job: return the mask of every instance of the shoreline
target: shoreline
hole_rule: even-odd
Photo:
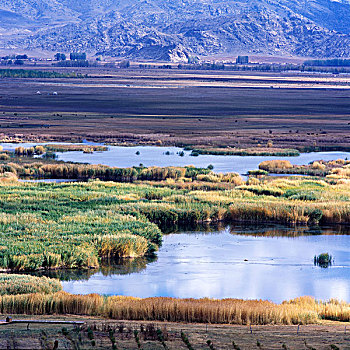
[[[19,139],[5,136],[5,138],[0,139],[0,143],[17,144],[19,145],[27,143],[42,145],[47,143],[50,149],[51,144],[58,142],[57,146],[62,145],[78,145],[83,148],[106,147],[110,146],[123,147],[145,147],[149,146],[158,147],[175,147],[194,152],[200,155],[232,156],[233,155],[245,157],[260,157],[264,156],[269,157],[297,157],[304,153],[341,152],[350,152],[350,146],[336,146],[332,145],[326,146],[303,146],[292,148],[274,146],[270,149],[265,146],[248,145],[245,147],[232,147],[225,145],[212,147],[187,143],[168,142],[150,141],[146,138],[133,142],[109,142],[108,138],[96,140],[97,139],[77,139],[57,137],[26,137]],[[73,150],[67,149],[59,152],[82,151],[84,150]],[[94,152],[103,152],[108,150],[104,149],[102,150],[94,150]]]

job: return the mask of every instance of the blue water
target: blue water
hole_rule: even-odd
[[[96,272],[87,280],[68,281],[63,282],[64,290],[71,293],[79,294],[96,293],[110,295],[126,295],[138,297],[164,296],[185,298],[189,297],[196,298],[206,297],[219,298],[266,299],[279,302],[301,296],[308,295],[324,300],[335,298],[350,302],[350,235],[305,235],[295,236],[295,229],[273,229],[274,236],[268,236],[266,229],[257,231],[253,234],[241,234],[241,229],[225,229],[210,233],[202,232],[187,232],[165,235],[163,244],[156,260],[129,274],[109,273]],[[331,254],[334,260],[333,265],[327,268],[323,268],[314,265],[314,256],[326,252]],[[327,233],[333,233],[331,228]]]
[[[184,166],[193,165],[197,167],[206,167],[211,164],[214,168],[214,172],[236,172],[240,174],[245,174],[250,170],[258,169],[258,165],[265,160],[283,159],[288,160],[293,164],[307,164],[316,160],[330,160],[350,158],[350,152],[319,152],[303,153],[297,157],[237,156],[229,156],[201,155],[197,157],[190,156],[191,151],[184,151],[185,155],[181,158],[178,153],[184,150],[176,147],[141,146],[133,147],[109,146],[109,150],[104,152],[95,152],[91,154],[80,152],[72,152],[56,153],[59,160],[95,164],[102,164],[115,167],[127,167],[138,166],[142,164],[147,167],[152,166]],[[2,145],[5,150],[13,150],[20,145],[16,144],[7,144],[3,143]],[[38,144],[29,143],[19,144],[23,147],[29,147]],[[139,156],[135,152],[140,152]]]

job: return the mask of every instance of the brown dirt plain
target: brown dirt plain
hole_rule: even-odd
[[[69,325],[39,325],[31,324],[27,330],[27,324],[7,325],[0,325],[0,349],[53,349],[57,340],[58,349],[112,349],[112,343],[109,330],[113,330],[116,345],[115,349],[138,349],[137,343],[135,339],[134,331],[137,330],[141,348],[145,350],[169,349],[174,350],[188,349],[181,337],[181,331],[186,335],[193,349],[210,349],[206,341],[211,340],[214,349],[239,349],[243,350],[258,349],[288,349],[292,350],[311,349],[323,350],[330,349],[350,349],[350,337],[349,330],[345,331],[345,324],[335,322],[316,325],[301,326],[297,335],[298,326],[252,326],[252,334],[249,326],[189,324],[122,321],[112,321],[99,319],[67,316],[59,319],[76,320],[83,320],[87,323],[79,329]],[[155,332],[145,331],[151,323],[154,330],[161,329],[165,340],[165,347],[159,340]],[[88,327],[92,330],[94,343],[89,337]],[[54,316],[46,317],[40,319],[54,320]],[[23,316],[14,316],[14,319],[24,319]],[[62,332],[63,327],[67,328],[67,332]],[[145,330],[144,332],[140,331],[142,326]]]
[[[173,69],[116,69],[89,68],[75,70],[90,77],[82,79],[20,79],[6,78],[1,80],[0,91],[0,134],[11,136],[17,135],[27,139],[56,140],[80,140],[86,138],[91,140],[121,143],[156,143],[185,145],[228,146],[241,148],[263,146],[270,140],[278,147],[289,148],[317,147],[321,149],[342,149],[350,147],[350,77],[343,75],[292,73],[263,73],[219,71],[197,71]],[[56,71],[68,71],[64,69],[55,68]]]

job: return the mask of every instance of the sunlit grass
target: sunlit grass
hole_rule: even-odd
[[[95,294],[87,295],[74,295],[63,292],[59,292],[52,294],[44,294],[40,293],[23,295],[5,295],[0,297],[0,313],[5,314],[34,314],[38,315],[61,314],[69,314],[93,316],[100,316],[113,319],[126,320],[142,320],[198,323],[229,324],[256,324],[260,325],[269,324],[308,324],[317,323],[324,319],[349,322],[350,318],[350,304],[333,300],[326,302],[320,302],[310,297],[299,298],[280,304],[276,304],[268,301],[254,300],[226,299],[219,300],[211,299],[186,299],[164,298],[150,298],[144,299],[131,297],[117,296],[106,297]]]
[[[38,277],[27,275],[14,275],[0,274],[0,295],[13,295],[35,293],[43,293],[48,294],[57,292],[62,290],[62,286],[58,280],[45,277]]]
[[[199,181],[198,177],[211,175],[198,173],[195,168],[148,169],[150,176],[163,178],[163,170],[172,176],[180,176],[179,180],[173,179],[171,183],[162,180],[149,182],[125,183],[98,181],[59,184],[31,183],[20,183],[14,178],[0,182],[0,269],[17,271],[65,268],[97,268],[102,258],[136,257],[154,253],[161,242],[161,229],[167,232],[178,225],[195,224],[201,222],[233,221],[250,222],[269,222],[310,225],[327,224],[350,224],[350,188],[348,184],[332,180],[303,178],[295,179],[277,179],[256,178],[254,184],[234,184],[229,188],[217,188],[215,182]],[[181,183],[183,174],[197,178],[186,183]],[[227,175],[225,181],[236,178],[236,175]],[[224,175],[217,175],[220,181],[224,180]],[[207,187],[207,183],[215,186]]]

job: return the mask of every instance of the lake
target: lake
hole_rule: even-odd
[[[258,165],[265,160],[283,159],[288,160],[293,164],[307,164],[316,160],[330,160],[350,158],[350,152],[319,152],[303,153],[296,157],[241,156],[232,156],[200,155],[197,157],[190,156],[191,151],[184,151],[184,156],[182,157],[178,154],[184,149],[175,147],[138,146],[134,147],[110,146],[107,152],[95,152],[91,154],[80,152],[57,152],[58,160],[87,163],[92,164],[101,164],[120,168],[136,166],[142,164],[147,167],[152,166],[157,166],[161,167],[170,166],[182,166],[193,165],[197,167],[206,167],[211,164],[214,168],[214,172],[236,172],[240,174],[245,174],[250,170],[258,169]],[[39,144],[37,143],[28,143],[18,144],[2,143],[4,150],[14,150],[17,146],[28,147]]]
[[[61,271],[52,271],[47,274],[62,279],[65,291],[77,294],[96,293],[110,295],[126,295],[138,297],[166,296],[183,298],[190,297],[266,299],[278,302],[305,295],[309,295],[324,300],[335,298],[350,302],[350,229],[333,227],[320,229],[294,228],[272,225],[263,226],[235,226],[214,230],[185,231],[164,235],[164,241],[156,257],[152,259],[141,258],[104,266],[99,270]],[[294,164],[305,164],[320,159],[327,160],[350,158],[350,152],[335,152],[305,153],[297,157],[264,157],[220,156],[202,155],[192,158],[189,151],[185,151],[184,157],[180,157],[181,148],[171,147],[124,147],[110,146],[108,151],[89,154],[78,152],[57,153],[60,160],[123,167],[137,166],[141,163],[145,166],[178,166],[193,165],[199,167],[206,167],[210,164],[214,165],[214,172],[237,172],[244,175],[248,170],[257,169],[260,162],[270,159],[288,159]],[[332,267],[324,268],[314,265],[314,256],[327,252],[333,256],[334,260]],[[2,144],[5,150],[14,150],[17,144]],[[29,143],[20,145],[27,148],[33,145]]]
[[[335,227],[319,229],[310,229],[306,227],[293,228],[274,225],[258,226],[233,226],[211,231],[189,231],[164,235],[163,244],[153,261],[144,259],[127,260],[122,264],[103,268],[99,271],[83,271],[51,272],[52,277],[61,277],[65,291],[76,294],[98,293],[108,295],[125,295],[139,297],[163,296],[185,298],[200,298],[204,297],[219,298],[266,299],[279,302],[301,296],[308,295],[324,300],[335,298],[350,302],[350,228]],[[314,256],[327,252],[335,259],[332,266],[325,268],[314,265]]]

